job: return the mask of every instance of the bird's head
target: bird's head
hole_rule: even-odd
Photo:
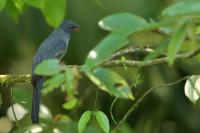
[[[74,22],[69,20],[65,20],[60,26],[61,28],[67,32],[71,32],[69,33],[73,32],[77,32],[81,29],[80,28],[78,24]]]

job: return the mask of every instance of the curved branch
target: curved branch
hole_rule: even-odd
[[[106,66],[121,66],[125,65],[131,67],[143,67],[155,65],[160,64],[166,63],[168,62],[168,58],[167,57],[163,57],[161,58],[145,61],[141,61],[125,60],[126,61],[118,60],[112,60],[108,61],[103,65]],[[175,61],[180,60],[181,60],[193,57],[199,54],[200,52],[200,48],[199,48],[195,50],[187,53],[177,54],[175,60]]]
[[[182,78],[181,78],[178,80],[177,81],[165,84],[162,84],[151,88],[144,93],[135,103],[136,104],[133,104],[123,117],[118,123],[114,129],[113,129],[111,133],[115,133],[120,126],[122,124],[123,124],[130,115],[130,114],[136,110],[139,105],[144,99],[144,98],[154,90],[160,88],[165,87],[169,87],[177,84],[189,78],[191,76],[186,76]]]
[[[158,46],[156,45],[141,45],[143,46],[139,45],[132,45],[129,47],[125,48],[121,50],[120,50],[109,57],[111,58],[107,59],[110,60],[124,55],[130,53],[140,52],[144,52],[147,53],[145,52],[150,53],[154,51],[154,49]]]

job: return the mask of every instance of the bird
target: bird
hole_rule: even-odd
[[[61,60],[64,56],[66,53],[71,36],[72,32],[75,32],[80,30],[80,29],[79,25],[75,22],[70,20],[66,20],[62,22],[58,28],[53,31],[41,44],[37,50],[37,51],[34,57],[33,56],[32,67],[32,77],[31,81],[33,86],[32,108],[31,119],[33,124],[39,124],[39,114],[40,106],[41,92],[43,84],[45,80],[45,77],[41,75],[38,75],[34,73],[36,66],[45,60],[50,59],[56,59]]]

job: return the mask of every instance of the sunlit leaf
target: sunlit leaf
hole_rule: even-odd
[[[35,70],[35,74],[42,75],[52,75],[56,74],[60,72],[61,68],[59,64],[59,60],[55,59],[47,59],[49,60],[45,60],[39,64],[37,66]]]
[[[43,13],[47,21],[51,26],[56,27],[63,21],[65,14],[66,0],[59,0],[59,2],[55,0],[46,0],[44,7],[42,10]]]
[[[0,12],[3,10],[6,4],[7,0],[0,0]]]
[[[91,111],[87,111],[82,114],[80,119],[78,123],[78,132],[81,133],[83,132],[86,127],[86,125],[87,125],[91,118],[92,112]]]
[[[174,16],[181,15],[196,14],[200,14],[200,1],[198,0],[189,0],[187,1],[181,1],[172,5],[171,5],[162,11],[162,15],[165,16]]]
[[[117,50],[127,45],[128,44],[128,40],[126,38],[130,33],[130,31],[121,31],[119,32],[115,32],[111,33],[106,37],[98,44],[97,45],[94,49],[90,51],[88,55],[86,60],[85,65],[87,68],[91,69],[106,60],[109,56],[111,54]]]
[[[17,8],[21,11],[19,12],[22,12],[24,4],[24,0],[13,0],[14,4],[16,7]]]
[[[196,103],[200,96],[200,75],[194,75],[189,78],[187,80],[185,84],[185,89],[184,87],[185,93],[185,94],[189,99],[189,100],[195,104],[196,104]]]
[[[49,79],[46,80],[44,84],[44,89],[42,90],[44,94],[46,94],[53,91],[55,89],[59,88],[65,81],[65,74],[63,73],[59,73],[55,75]]]
[[[106,17],[99,21],[99,25],[102,29],[110,31],[115,30],[121,30],[128,29],[132,29],[133,31],[145,26],[148,24],[144,19],[140,17],[130,13],[116,13],[118,14],[111,15]]]
[[[168,48],[168,61],[170,65],[172,65],[176,57],[176,55],[179,51],[184,40],[186,36],[187,32],[187,27],[188,21],[184,22],[183,22],[180,27],[178,27],[177,31],[173,34],[172,38],[169,43]]]
[[[93,73],[86,71],[87,76],[102,90],[109,93],[110,94],[115,96],[116,97],[128,99],[132,99],[133,100],[134,98],[132,94],[129,86],[125,80],[120,76],[116,73],[115,72],[108,69],[100,68],[98,68],[94,70]]]
[[[66,102],[63,104],[63,108],[67,110],[73,109],[77,103],[78,100],[74,97],[72,98],[71,98]]]
[[[106,113],[105,115],[102,111],[98,111],[94,113],[97,121],[100,126],[105,133],[109,133],[110,129],[109,121],[106,115]]]

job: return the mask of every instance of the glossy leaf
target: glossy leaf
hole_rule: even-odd
[[[200,1],[198,0],[190,0],[188,1],[182,1],[174,4],[168,7],[162,11],[162,15],[165,16],[171,16],[169,17],[173,16],[182,15],[197,14],[200,14]]]
[[[7,2],[7,0],[0,0],[0,12],[3,10]]]
[[[148,23],[142,18],[136,15],[128,13],[116,13],[118,14],[111,15],[106,17],[99,21],[99,25],[102,29],[110,31],[117,30],[131,29],[135,31],[136,30],[147,25]]]
[[[130,33],[130,31],[121,31],[119,32],[115,32],[111,33],[106,37],[98,44],[97,45],[94,49],[90,51],[88,55],[86,60],[85,65],[88,69],[92,69],[94,67],[98,65],[107,59],[109,56],[110,55],[117,50],[127,45],[128,44],[128,40],[126,38]]]
[[[115,96],[116,97],[127,99],[131,99],[133,100],[134,98],[132,94],[129,86],[125,80],[120,76],[116,73],[115,72],[108,69],[100,68],[98,68],[94,70],[93,73],[89,72],[90,71],[86,72],[87,76],[102,90],[109,93],[110,94]]]
[[[61,68],[59,64],[59,60],[55,59],[50,59],[46,60],[37,65],[35,70],[35,74],[42,75],[47,75],[47,76],[56,74],[60,72]]]
[[[86,127],[86,125],[87,125],[91,118],[92,112],[91,111],[87,111],[82,114],[80,119],[78,123],[78,132],[81,133],[83,132]]]
[[[192,76],[188,79],[187,80],[185,84],[185,89],[184,87],[185,93],[185,94],[189,99],[189,100],[195,104],[196,104],[196,103],[200,96],[200,75],[194,75]]]
[[[188,21],[184,22],[183,22],[180,27],[178,27],[177,31],[176,31],[172,37],[172,38],[169,43],[168,48],[168,61],[170,65],[172,65],[176,57],[176,55],[179,51],[184,40],[186,36],[187,32],[187,27]]]
[[[42,10],[42,12],[44,15],[47,21],[51,26],[56,27],[63,21],[65,14],[66,0],[59,0],[59,2],[55,0],[46,0],[44,7]]]
[[[99,125],[105,133],[109,133],[110,129],[109,121],[106,115],[106,113],[105,115],[102,111],[98,111],[94,113],[97,121]]]

